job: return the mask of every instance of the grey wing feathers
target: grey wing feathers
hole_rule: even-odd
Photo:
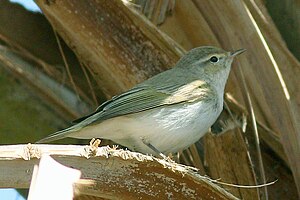
[[[86,126],[101,122],[101,121],[119,116],[127,115],[151,109],[165,105],[171,105],[180,103],[185,102],[189,102],[201,98],[206,98],[203,92],[198,86],[203,83],[192,84],[188,86],[184,86],[185,89],[183,93],[179,88],[182,86],[174,86],[174,82],[172,86],[171,84],[167,87],[154,88],[151,86],[145,85],[141,85],[134,88],[118,96],[113,97],[112,99],[100,105],[94,113],[78,120],[79,123],[72,126],[64,130],[55,133],[39,141],[40,142],[47,142],[67,137],[69,133],[78,131]]]
[[[72,122],[73,123],[79,123],[90,117],[95,114],[103,111],[103,109],[114,101],[118,99],[120,99],[125,96],[127,96],[133,93],[135,93],[143,89],[144,88],[134,88],[120,95],[112,97],[112,99],[105,102],[100,105],[95,111],[96,112],[94,112],[90,114],[77,119]]]
[[[209,97],[208,93],[210,93],[213,91],[205,82],[201,81],[193,81],[195,82],[188,85],[175,85],[173,82],[173,85],[169,84],[164,87],[158,87],[154,88],[148,85],[141,85],[134,88],[118,96],[113,97],[110,101],[108,101],[103,104],[97,109],[95,113],[88,118],[82,121],[83,122],[91,118],[92,121],[89,123],[99,122],[111,118],[124,115],[135,113],[159,107],[163,105],[170,105],[202,99],[208,99]]]
[[[163,101],[171,95],[161,91],[158,91],[149,87],[147,88],[136,88],[135,92],[130,91],[130,93],[126,93],[113,99],[112,101],[103,107],[101,111],[99,110],[101,113],[98,118],[98,119],[93,122],[97,122],[111,118],[124,115],[135,113],[147,110],[167,104]]]
[[[100,122],[107,119],[123,115],[130,114],[138,112],[160,106],[164,104],[163,100],[169,96],[169,94],[163,92],[157,91],[151,88],[147,87],[137,87],[122,94],[114,97],[110,100],[106,102],[99,106],[95,112],[85,117],[84,117],[74,121],[80,122],[68,128],[54,133],[43,139],[38,141],[37,143],[41,143],[48,142],[64,138],[71,132],[75,132],[88,125],[95,123]]]
[[[162,101],[164,98],[168,96],[167,94],[162,92],[158,92],[149,87],[141,86],[132,89],[118,96],[114,96],[112,99],[105,102],[98,107],[95,112],[83,117],[73,121],[75,123],[79,123],[92,116],[98,113],[102,113],[98,121],[107,119],[122,115],[134,113],[153,108],[157,103],[158,101]],[[150,103],[150,105],[147,104]]]

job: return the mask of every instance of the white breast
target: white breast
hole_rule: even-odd
[[[142,138],[151,144],[160,151],[164,153],[174,152],[186,148],[200,139],[208,130],[220,114],[222,107],[211,105],[201,102],[197,102],[197,103],[181,105],[175,105],[162,108],[159,108],[143,113],[131,115],[130,118],[135,122],[123,124],[123,131],[128,133],[122,133],[130,135],[131,141],[125,138],[124,145],[145,153],[153,153],[150,149],[141,142],[141,138]]]

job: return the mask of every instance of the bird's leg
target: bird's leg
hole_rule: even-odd
[[[164,160],[173,162],[170,157],[169,157],[165,155],[161,152],[155,147],[150,143],[143,138],[141,138],[142,142],[157,154],[163,158]]]

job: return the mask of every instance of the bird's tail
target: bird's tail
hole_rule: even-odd
[[[53,141],[54,141],[68,137],[71,134],[69,133],[75,132],[81,129],[82,128],[77,125],[79,124],[77,124],[75,125],[63,130],[55,132],[56,133],[51,134],[48,136],[36,142],[37,143],[47,143]]]
[[[85,127],[96,121],[99,117],[98,115],[102,113],[99,113],[97,114],[92,115],[78,123],[70,127],[60,131],[58,131],[36,142],[37,143],[46,143],[57,140],[61,139],[72,136],[72,133],[79,131]]]

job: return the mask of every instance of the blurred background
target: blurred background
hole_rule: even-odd
[[[278,179],[277,183],[265,189],[248,189],[225,187],[231,193],[242,199],[298,199],[300,191],[300,78],[300,3],[296,0],[263,0],[211,1],[190,0],[184,1],[166,0],[104,1],[61,1],[0,0],[0,145],[32,143],[55,131],[69,126],[73,120],[94,110],[107,99],[128,89],[138,83],[172,66],[186,51],[198,46],[209,45],[219,46],[227,50],[246,48],[248,52],[235,63],[226,90],[226,101],[231,112],[230,116],[224,111],[215,127],[226,133],[216,136],[210,133],[186,151],[180,153],[180,163],[198,167],[201,173],[226,182],[244,185],[253,185]],[[19,195],[6,189],[0,191],[0,196],[8,194],[5,199],[23,199]],[[56,142],[60,144],[88,144],[86,140],[64,139]],[[241,123],[243,115],[247,117],[248,125],[245,133],[241,130]],[[259,138],[252,123],[256,121]],[[103,141],[102,145],[113,144],[109,141]],[[254,110],[255,118],[251,117],[251,109]],[[230,126],[233,114],[235,122]],[[26,199],[26,191],[20,191]],[[252,101],[249,105],[248,94]]]

